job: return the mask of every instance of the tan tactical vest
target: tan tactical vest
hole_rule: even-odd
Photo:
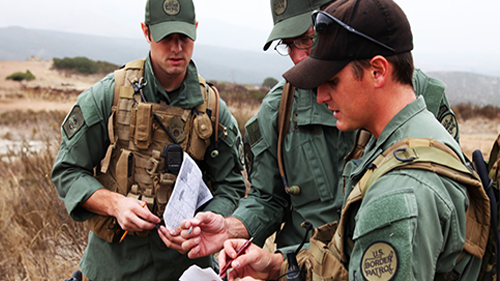
[[[490,220],[489,200],[475,171],[471,171],[465,167],[455,152],[444,144],[434,140],[413,138],[403,140],[395,144],[381,154],[373,163],[372,168],[368,170],[351,192],[343,208],[340,223],[335,222],[313,229],[310,240],[310,250],[308,254],[305,250],[297,259],[307,271],[306,280],[348,280],[347,259],[344,246],[354,247],[353,241],[344,236],[347,222],[354,203],[361,201],[368,188],[378,179],[386,173],[395,169],[419,169],[428,170],[450,178],[466,185],[470,203],[467,211],[466,236],[466,241],[464,245],[464,250],[474,256],[481,258],[484,254],[488,239]],[[285,265],[281,271],[286,272]]]
[[[146,201],[149,209],[156,215],[161,218],[174,186],[176,175],[166,171],[163,153],[166,146],[176,143],[195,160],[203,161],[206,150],[210,144],[210,138],[215,130],[215,138],[217,142],[218,125],[219,97],[216,89],[207,85],[205,80],[199,76],[200,88],[205,102],[193,109],[185,109],[178,107],[170,106],[163,102],[156,104],[143,101],[140,93],[133,88],[132,82],[139,81],[143,76],[144,60],[137,60],[129,63],[122,69],[115,71],[115,91],[112,112],[108,122],[108,132],[110,140],[110,144],[105,157],[101,160],[100,170],[96,172],[96,177],[106,188],[127,196]],[[88,222],[91,230],[97,235],[110,243],[116,240],[122,231],[114,217],[109,217],[94,215]],[[143,236],[148,235],[148,230],[138,233],[128,233]],[[207,106],[212,110],[212,121],[207,112]]]

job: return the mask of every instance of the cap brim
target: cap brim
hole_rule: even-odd
[[[317,59],[309,56],[283,74],[283,77],[293,85],[300,89],[313,89],[326,82],[344,68],[351,60],[330,61]]]
[[[150,26],[150,30],[154,41],[157,42],[161,41],[162,39],[171,34],[176,33],[184,34],[194,41],[196,40],[196,25],[191,23],[176,21],[166,21]]]
[[[275,24],[264,46],[264,51],[267,51],[273,41],[278,39],[291,38],[297,37],[305,33],[309,28],[312,24],[311,12],[292,17],[282,21]]]

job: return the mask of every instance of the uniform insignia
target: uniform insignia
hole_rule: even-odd
[[[378,241],[371,244],[365,251],[362,256],[360,265],[362,274],[365,279],[371,281],[388,281],[393,280],[398,270],[399,262],[397,253],[394,247],[390,243],[383,241]]]
[[[252,146],[256,143],[262,139],[262,136],[259,125],[258,118],[255,118],[251,123],[246,126],[246,134],[247,134],[250,146]]]
[[[273,3],[273,10],[275,14],[279,16],[280,15],[284,13],[286,11],[288,4],[287,0],[274,0]]]
[[[68,139],[70,139],[82,128],[85,123],[85,120],[82,112],[80,107],[78,106],[74,106],[72,110],[63,125],[63,129]]]
[[[165,0],[163,4],[163,9],[166,14],[170,16],[174,16],[179,14],[181,9],[180,4],[178,0]]]
[[[242,166],[244,167],[245,163],[245,154],[242,142],[240,137],[239,136],[236,143],[237,143],[238,154],[239,160]]]
[[[175,116],[171,118],[171,119],[168,126],[168,129],[179,144],[181,142],[186,138],[186,134],[184,129],[185,125],[183,120],[179,117]]]
[[[452,137],[456,138],[456,137],[458,133],[458,126],[456,117],[452,114],[450,113],[443,116],[440,121],[441,123],[444,127],[449,133]]]

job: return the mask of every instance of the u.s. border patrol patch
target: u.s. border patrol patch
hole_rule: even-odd
[[[78,106],[74,106],[72,110],[63,125],[63,129],[68,139],[70,139],[82,128],[85,123],[85,120],[82,112],[80,107]]]
[[[181,9],[180,4],[178,0],[165,0],[163,4],[163,8],[165,13],[170,16],[174,16],[179,14]]]
[[[450,113],[445,115],[440,119],[441,123],[444,127],[449,133],[452,137],[456,138],[456,137],[458,133],[458,125],[456,117],[452,114]]]
[[[287,0],[274,0],[273,3],[273,10],[275,14],[279,16],[279,15],[283,14],[286,10],[288,5]]]
[[[365,279],[371,281],[388,281],[393,280],[398,270],[398,257],[397,253],[395,249],[390,243],[383,241],[376,241],[369,246],[365,251],[362,256],[360,265],[362,274]]]

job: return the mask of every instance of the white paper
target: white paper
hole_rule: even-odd
[[[196,265],[192,265],[183,273],[179,280],[182,281],[222,281],[222,279],[214,272],[212,268],[208,268],[202,269]]]
[[[180,226],[181,221],[193,218],[196,210],[212,198],[211,192],[203,181],[201,171],[193,159],[184,151],[184,158],[177,178],[175,183],[174,188],[163,215],[165,225],[168,230]]]

